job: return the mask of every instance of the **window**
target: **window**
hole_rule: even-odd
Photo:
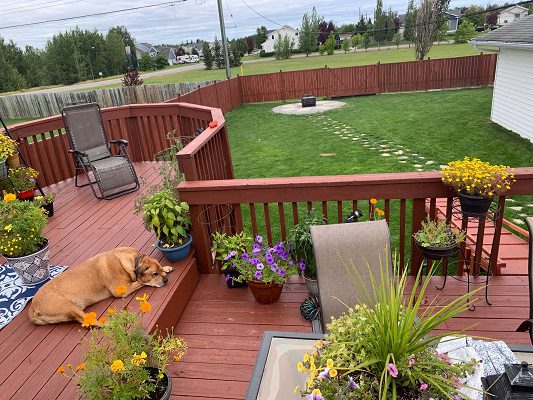
[[[295,35],[298,36],[298,32],[296,32]]]
[[[272,35],[272,39],[274,39],[274,35]]]
[[[521,15],[522,14],[517,13],[519,14],[515,14],[515,19],[520,19]]]
[[[507,24],[508,22],[508,21],[506,18],[504,21],[504,24]]]

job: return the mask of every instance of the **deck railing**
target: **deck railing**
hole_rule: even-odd
[[[392,232],[393,246],[398,249],[400,266],[404,266],[410,260],[412,274],[416,273],[421,260],[421,254],[414,244],[412,234],[418,230],[427,215],[436,217],[436,198],[447,198],[450,211],[453,193],[442,183],[438,172],[357,175],[246,179],[203,181],[184,181],[178,187],[181,198],[189,203],[193,217],[193,228],[197,233],[196,241],[202,273],[213,272],[213,261],[210,246],[210,234],[216,230],[240,231],[247,226],[254,234],[262,234],[269,243],[286,239],[290,227],[298,222],[305,211],[314,208],[320,210],[329,223],[343,222],[347,213],[359,208],[367,212],[370,198],[380,199],[378,204],[383,210]],[[518,168],[516,174],[517,181],[508,194],[513,195],[533,194],[533,168]],[[505,205],[505,197],[500,197],[499,202],[501,209],[500,216],[494,223],[495,235],[499,237],[502,227],[502,217]],[[218,206],[218,218],[208,221],[197,217]],[[457,274],[463,274],[464,260],[458,260]],[[479,227],[478,239],[482,242],[484,225]],[[491,255],[493,263],[497,260],[497,244],[496,252]],[[472,255],[480,260],[482,247],[480,253]],[[441,272],[446,274],[446,264]]]

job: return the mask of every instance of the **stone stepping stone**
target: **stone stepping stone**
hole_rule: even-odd
[[[523,225],[525,224],[523,220],[519,219],[512,219],[512,221],[516,224]]]
[[[520,211],[524,208],[520,206],[510,206],[512,207],[508,207],[511,209],[516,211]]]
[[[391,156],[390,153],[381,153],[381,156],[386,157],[390,157]]]
[[[399,155],[403,154],[403,150],[399,150],[395,152],[394,153],[394,154]]]
[[[414,164],[413,166],[416,168],[420,168],[423,166],[420,164]]]
[[[416,171],[419,172],[424,172],[424,170],[419,168],[417,168]]]
[[[406,156],[399,156],[401,157],[396,157],[400,160],[406,160],[410,158]]]
[[[505,200],[508,202],[514,202],[516,201],[510,198],[509,198]]]
[[[441,169],[447,167],[447,165],[439,165],[439,166]]]
[[[355,141],[359,139],[360,138],[354,137],[353,136],[352,140]]]
[[[430,160],[425,163],[427,165],[434,164],[434,161]]]
[[[405,163],[408,161],[404,160],[399,160],[400,163]]]
[[[320,156],[325,157],[334,156],[337,154],[335,153],[321,153]]]

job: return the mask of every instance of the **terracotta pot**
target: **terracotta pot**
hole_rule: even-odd
[[[30,200],[34,198],[35,193],[35,189],[33,189],[29,190],[20,192],[17,194],[17,198],[20,200]]]
[[[474,196],[461,193],[457,193],[461,206],[461,210],[463,215],[477,217],[486,215],[489,209],[492,202],[493,198],[487,198],[480,196]]]
[[[276,302],[280,297],[283,289],[283,285],[271,284],[267,284],[262,282],[256,281],[247,281],[248,286],[257,302],[263,304],[270,304]]]
[[[16,154],[7,158],[7,164],[10,169],[15,169],[19,167],[20,167],[20,159],[18,154]]]

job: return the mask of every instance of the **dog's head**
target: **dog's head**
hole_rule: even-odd
[[[137,282],[147,286],[160,287],[164,286],[168,280],[167,275],[160,263],[155,259],[145,255],[140,255],[135,259],[134,271]]]

